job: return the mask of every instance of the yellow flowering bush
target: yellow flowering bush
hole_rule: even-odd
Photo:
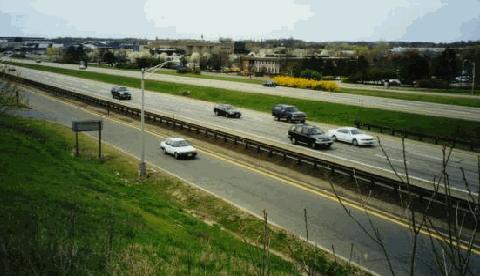
[[[320,81],[308,79],[301,78],[297,78],[285,76],[277,76],[272,79],[279,85],[284,86],[295,87],[307,89],[321,90],[331,92],[336,92],[340,90],[339,86],[335,82],[331,81]]]

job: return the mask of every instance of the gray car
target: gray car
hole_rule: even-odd
[[[111,93],[114,99],[118,99],[120,100],[124,99],[127,100],[131,100],[131,93],[129,92],[128,91],[127,87],[121,86],[115,86],[111,89]]]
[[[276,120],[285,119],[289,122],[300,121],[298,122],[304,123],[307,117],[305,113],[297,109],[295,106],[286,104],[276,104],[272,110],[272,115]]]

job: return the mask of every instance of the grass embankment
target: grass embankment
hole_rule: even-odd
[[[68,127],[27,118],[0,117],[0,209],[0,236],[2,243],[0,250],[0,275],[207,275],[261,275],[268,267],[269,275],[298,275],[293,264],[246,243],[235,237],[232,233],[241,234],[246,240],[263,242],[263,222],[220,200],[158,173],[149,173],[149,177],[140,183],[137,179],[137,162],[109,147],[103,147],[104,162],[98,161],[98,142],[84,135],[80,134],[81,156],[73,157],[74,135]],[[290,254],[299,261],[308,258],[303,245],[292,240],[291,236],[283,231],[269,229],[270,248],[286,252],[288,243],[292,249]],[[306,261],[314,263],[324,275],[347,275],[356,272],[348,272],[335,262],[327,262],[327,255],[318,251],[316,257]],[[196,217],[205,217],[215,222],[211,227]]]
[[[186,90],[190,91],[189,97],[200,100],[229,103],[241,107],[266,112],[271,112],[271,108],[278,103],[286,103],[293,104],[308,114],[308,120],[318,122],[339,125],[353,126],[356,119],[364,123],[392,127],[399,130],[407,130],[432,134],[436,134],[441,137],[459,137],[466,140],[478,141],[480,136],[480,129],[477,122],[448,118],[413,114],[395,111],[354,106],[318,101],[313,101],[262,94],[255,94],[210,87],[204,87],[159,81],[147,80],[145,86],[150,91],[180,95]],[[140,88],[140,79],[98,73],[63,69],[37,65],[25,65],[33,69],[47,71],[119,85]],[[432,142],[427,140],[423,141]]]

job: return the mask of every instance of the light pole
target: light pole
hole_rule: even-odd
[[[471,94],[474,95],[474,91],[475,77],[475,62],[465,59],[464,60],[463,64],[466,61],[470,61],[468,62],[472,63],[473,67],[472,65],[472,89]]]
[[[139,174],[140,178],[144,178],[146,175],[145,151],[145,145],[144,124],[144,101],[145,103],[144,96],[145,92],[144,91],[144,83],[146,78],[156,70],[173,61],[167,61],[163,63],[153,67],[147,69],[143,68],[142,67],[141,82],[142,97],[141,114],[141,161],[139,165]],[[179,59],[183,58],[179,55]]]
[[[475,77],[475,62],[471,62],[473,63],[472,74],[472,95],[474,95],[474,91]]]

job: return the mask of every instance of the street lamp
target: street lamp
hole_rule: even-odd
[[[471,62],[473,63],[472,74],[472,95],[474,95],[474,91],[475,77],[475,62]]]
[[[475,62],[465,59],[464,58],[464,62],[467,61],[468,61],[473,64],[472,69],[472,89],[471,93],[473,96],[474,92],[475,76]]]
[[[147,69],[143,68],[142,67],[141,82],[142,97],[141,114],[141,161],[139,165],[139,176],[143,179],[146,175],[145,150],[145,145],[144,124],[144,85],[145,79],[156,70],[173,61],[167,61],[163,63],[153,67]],[[181,59],[182,56],[178,57]]]

